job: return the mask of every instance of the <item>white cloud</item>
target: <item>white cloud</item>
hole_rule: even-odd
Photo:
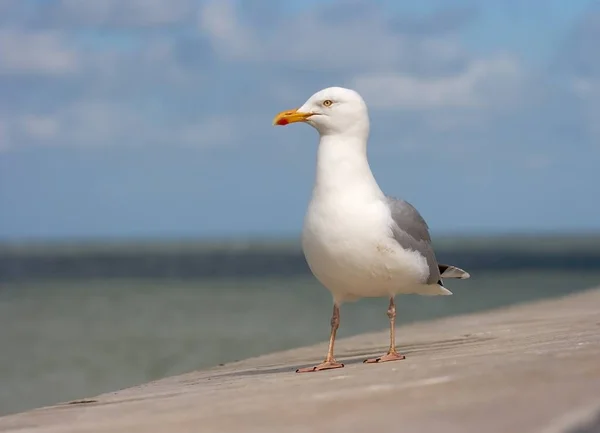
[[[487,131],[495,126],[495,110],[528,98],[538,90],[522,86],[527,69],[513,57],[491,53],[485,57],[468,51],[460,37],[460,26],[445,26],[451,30],[439,31],[441,24],[430,20],[424,28],[415,17],[403,17],[410,25],[399,25],[388,11],[364,1],[364,10],[347,12],[357,2],[308,8],[304,13],[280,14],[270,21],[246,12],[236,0],[53,0],[52,17],[43,22],[33,20],[19,29],[0,29],[0,72],[6,88],[20,89],[16,105],[0,104],[10,114],[1,131],[4,147],[35,144],[82,146],[98,145],[161,144],[205,147],[227,145],[247,137],[246,128],[254,125],[244,117],[235,119],[233,111],[251,107],[251,111],[270,114],[255,123],[267,126],[273,111],[302,103],[311,93],[326,85],[345,85],[359,89],[371,107],[389,111],[389,116],[398,116],[397,109],[405,110],[397,120],[408,123],[407,131],[410,141],[423,148],[423,141],[438,142],[434,134],[452,132],[458,135]],[[61,80],[22,80],[22,73],[61,75]],[[49,9],[39,6],[37,19]],[[174,23],[178,25],[165,29],[155,28]],[[41,30],[59,26],[61,31]],[[9,3],[25,9],[19,1]],[[587,87],[580,83],[582,95]]]
[[[59,119],[55,117],[29,114],[23,115],[11,115],[5,112],[0,120],[0,151],[7,150],[13,148],[21,143],[46,145],[54,143],[55,139],[59,137],[60,129]]]
[[[119,144],[127,144],[135,134],[145,138],[147,130],[152,129],[151,134],[157,139],[157,131],[150,119],[145,119],[139,114],[139,110],[113,102],[84,100],[75,102],[70,105],[62,107],[51,113],[5,116],[5,123],[8,134],[7,141],[11,147],[32,144],[78,146],[93,146]]]
[[[161,130],[159,121],[151,116],[142,112],[141,108],[114,101],[95,100],[84,100],[76,103],[58,114],[61,124],[65,126],[63,136],[69,143],[76,145],[129,145],[135,143],[153,143],[164,139],[166,132]]]
[[[67,21],[78,26],[83,25],[106,26],[116,25],[125,26],[158,26],[176,23],[184,20],[192,15],[195,8],[195,2],[191,0],[58,0],[51,9],[59,21]]]
[[[410,55],[411,42],[405,36],[390,32],[383,20],[378,17],[365,19],[361,22],[346,22],[338,23],[333,20],[327,21],[313,15],[309,15],[289,22],[275,29],[270,41],[265,41],[266,50],[265,57],[273,61],[306,66],[322,69],[344,69],[348,68],[377,69],[396,65],[402,62],[403,57]]]
[[[66,46],[60,32],[52,31],[33,31],[29,32],[13,29],[0,29],[0,73],[36,73],[61,75],[76,72],[79,66],[79,60],[75,51]]]
[[[20,125],[19,126],[26,135],[34,139],[41,140],[50,140],[56,137],[59,132],[59,124],[57,119],[48,116],[26,115],[19,121]]]
[[[204,3],[198,13],[198,21],[199,29],[204,32],[208,36],[216,51],[223,57],[236,60],[257,58],[261,56],[260,47],[252,31],[241,22],[237,14],[235,4],[230,0],[212,0]]]
[[[425,77],[400,73],[387,72],[359,75],[352,80],[353,86],[369,100],[370,106],[383,109],[398,108],[414,110],[437,108],[479,108],[493,104],[506,97],[504,92],[513,90],[520,82],[522,75],[519,65],[514,59],[504,56],[499,56],[486,59],[477,59],[472,61],[467,68],[455,74],[436,77]],[[503,92],[495,91],[502,88]],[[497,98],[490,98],[493,94]]]
[[[591,95],[595,94],[595,86],[592,80],[580,77],[574,77],[571,82],[571,89],[576,96],[583,99],[587,99]]]
[[[314,10],[304,14],[284,17],[276,23],[269,23],[259,31],[246,25],[240,19],[235,3],[230,0],[209,0],[200,11],[200,29],[210,40],[215,51],[223,60],[246,61],[274,66],[292,66],[321,72],[334,71],[338,74],[337,83],[358,89],[368,100],[371,106],[382,109],[426,110],[440,108],[454,108],[469,109],[502,105],[516,101],[524,73],[522,67],[515,58],[501,53],[482,58],[469,54],[462,45],[457,35],[452,33],[412,33],[393,26],[388,15],[376,7],[369,8],[367,14],[355,14],[340,20],[335,18],[335,10],[324,14]],[[287,100],[293,96],[288,83],[277,81],[272,92]],[[282,88],[289,90],[280,95]],[[440,125],[442,129],[450,126]]]
[[[83,75],[89,78],[89,85],[85,90],[103,96],[117,89],[123,93],[117,96],[124,97],[128,91],[144,88],[147,94],[151,94],[159,90],[168,88],[172,92],[185,88],[199,88],[203,82],[202,71],[185,67],[176,57],[177,41],[163,36],[145,38],[136,48],[122,51],[112,50],[89,51],[81,54],[85,69]]]
[[[40,115],[4,116],[0,121],[0,149],[5,150],[18,145],[33,144],[52,146],[94,147],[103,146],[137,146],[160,145],[198,147],[205,148],[229,146],[239,138],[237,130],[243,130],[245,136],[252,132],[252,119],[236,120],[234,115],[210,115],[184,121],[165,121],[156,113],[133,106],[112,101],[95,100],[82,100],[49,114]]]
[[[217,55],[226,60],[265,62],[314,68],[318,70],[341,69],[380,70],[384,68],[403,68],[412,66],[433,69],[461,59],[466,55],[454,35],[410,35],[392,28],[388,16],[379,7],[370,7],[368,15],[360,14],[345,20],[336,19],[334,10],[330,17],[315,10],[304,14],[284,17],[272,23],[265,23],[259,31],[241,20],[235,2],[231,0],[207,0],[199,11],[199,29],[208,37]]]

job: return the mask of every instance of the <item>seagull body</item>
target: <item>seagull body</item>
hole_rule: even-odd
[[[456,267],[438,264],[431,242],[428,226],[417,210],[406,201],[386,196],[376,182],[367,160],[367,144],[370,126],[367,107],[361,96],[355,91],[333,86],[316,93],[300,108],[279,113],[274,120],[274,124],[281,125],[298,122],[305,122],[316,128],[320,135],[317,160],[316,176],[311,199],[305,218],[302,236],[302,246],[308,264],[313,274],[332,293],[334,305],[329,351],[326,360],[317,366],[298,371],[314,371],[344,366],[333,359],[333,344],[339,321],[339,307],[342,303],[366,297],[388,297],[390,301],[388,312],[390,320],[390,349],[387,355],[367,361],[376,362],[404,359],[403,355],[396,352],[394,337],[395,313],[394,296],[398,294],[445,295],[452,293],[443,286],[442,277],[455,278],[468,278],[469,274]]]

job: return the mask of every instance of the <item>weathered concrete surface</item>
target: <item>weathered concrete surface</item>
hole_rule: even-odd
[[[296,368],[320,361],[326,347],[321,345],[264,356],[209,370],[196,372],[93,398],[88,402],[60,405],[0,418],[0,432],[39,433],[134,432],[220,432],[376,432],[452,432],[547,433],[573,431],[578,424],[583,432],[598,431],[600,408],[600,290],[593,290],[565,298],[489,312],[400,327],[397,334],[400,346],[408,358],[403,361],[371,365],[361,364],[362,359],[385,350],[387,333],[367,334],[339,341],[337,347],[338,358],[346,363],[346,368],[307,374],[294,374]]]

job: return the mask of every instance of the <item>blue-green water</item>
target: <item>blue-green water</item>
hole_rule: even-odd
[[[283,278],[168,280],[115,279],[11,282],[0,283],[0,415],[117,389],[167,376],[278,350],[296,347],[321,341],[328,337],[331,300],[327,291],[309,276]],[[455,296],[431,298],[408,296],[398,298],[398,321],[402,323],[486,309],[523,301],[566,294],[600,284],[600,270],[577,271],[559,271],[478,271],[467,281],[446,281]],[[340,337],[387,328],[386,299],[369,299],[342,306]],[[402,331],[398,335],[398,344],[402,345]]]

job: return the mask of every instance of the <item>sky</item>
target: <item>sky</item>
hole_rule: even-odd
[[[434,234],[541,232],[600,232],[600,54],[600,2],[579,0],[422,1],[358,0],[250,1],[218,0],[0,0],[0,240],[118,238],[208,238],[254,236],[294,237],[299,234],[312,187],[318,136],[307,124],[275,128],[271,123],[276,112],[301,105],[314,92],[332,85],[355,88],[367,101],[372,122],[368,160],[385,193],[408,200],[420,210]]]

